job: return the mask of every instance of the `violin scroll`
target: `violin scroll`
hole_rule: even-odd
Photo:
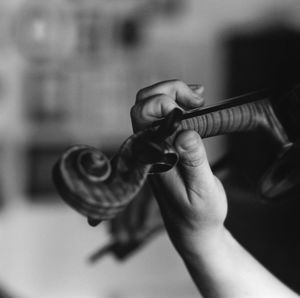
[[[79,174],[85,177],[91,181],[98,182],[96,181],[102,182],[106,180],[111,174],[111,165],[108,159],[103,153],[96,149],[91,147],[85,147],[85,149],[77,150],[75,165],[79,168],[77,170]]]
[[[77,145],[73,146],[66,151],[57,162],[53,169],[53,181],[59,193],[63,199],[77,211],[88,218],[88,222],[93,226],[97,225],[100,221],[110,219],[123,210],[131,201],[139,191],[145,182],[148,173],[153,173],[164,172],[174,167],[178,160],[178,156],[176,152],[170,144],[163,140],[166,136],[157,133],[157,129],[151,128],[133,135],[124,142],[119,151],[111,161],[98,149],[85,145]],[[165,130],[172,134],[174,130]]]
[[[106,156],[95,148],[83,145],[74,145],[64,152],[64,153],[55,165],[53,169],[53,180],[58,191],[62,198],[70,205],[79,212],[87,216],[91,221],[100,220],[99,216],[100,215],[90,211],[97,207],[104,211],[107,202],[100,202],[97,198],[103,187],[111,176],[112,172],[112,167],[110,162]]]

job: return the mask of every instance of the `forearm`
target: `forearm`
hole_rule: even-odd
[[[195,283],[205,298],[241,298],[245,297],[266,298],[292,298],[298,296],[283,284],[248,253],[232,236],[225,228],[223,233],[213,239],[209,242],[197,244],[197,249],[186,252],[181,254],[188,269]]]

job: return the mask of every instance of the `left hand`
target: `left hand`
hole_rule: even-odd
[[[178,134],[175,140],[174,145],[179,155],[180,160],[177,166],[168,172],[158,175],[153,178],[153,188],[160,207],[167,230],[174,245],[182,255],[199,250],[199,246],[204,247],[208,247],[210,243],[221,235],[223,238],[224,226],[224,222],[227,212],[227,202],[225,193],[222,185],[218,179],[213,175],[208,162],[204,146],[200,137],[195,131],[183,131]],[[203,102],[202,94],[203,88],[199,86],[189,86],[179,80],[161,82],[143,89],[138,92],[135,106],[131,110],[132,123],[135,131],[141,130],[149,125],[154,121],[158,120],[164,117],[176,107],[181,107],[189,109],[201,106]]]

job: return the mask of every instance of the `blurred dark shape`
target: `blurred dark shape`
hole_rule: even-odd
[[[297,292],[300,293],[300,260],[299,256],[300,248],[299,234],[300,220],[299,214],[300,210],[300,199],[291,198],[287,201],[274,204],[268,204],[264,203],[258,198],[257,194],[248,190],[241,185],[236,183],[236,178],[231,175],[222,181],[225,187],[229,202],[228,215],[226,221],[226,226],[234,236],[254,257],[283,282]]]
[[[153,196],[149,185],[146,183],[145,185],[133,201],[128,207],[115,218],[108,222],[109,228],[109,232],[111,236],[111,242],[96,252],[88,259],[93,263],[95,262],[107,254],[110,253],[119,260],[122,261],[136,253],[158,234],[164,230],[164,226],[157,203]]]
[[[229,36],[226,43],[227,57],[227,96],[229,97],[249,91],[262,89],[266,87],[273,91],[273,95],[278,98],[285,94],[297,84],[300,82],[300,36],[298,31],[281,24],[261,31],[247,33],[237,32]],[[241,134],[238,136],[229,136],[229,146],[228,150],[232,153],[232,162],[239,170],[249,183],[249,187],[255,188],[263,173],[277,157],[280,148],[273,138],[264,131],[251,133]]]
[[[67,90],[65,84],[67,80],[66,74],[64,73],[63,69],[59,70],[33,68],[29,68],[25,73],[23,89],[24,97],[27,104],[26,107],[27,111],[26,112],[30,121],[41,123],[58,123],[66,120],[68,114],[67,99]]]
[[[142,41],[143,35],[141,31],[141,26],[142,26],[139,19],[133,18],[128,18],[123,21],[120,32],[120,39],[122,44],[127,47],[131,47],[136,46]]]
[[[286,196],[291,196],[296,193],[300,193],[300,138],[292,145],[288,146],[285,151],[276,161],[266,173],[262,180],[262,184],[261,188],[264,195],[269,200],[277,200],[279,199],[284,200]]]
[[[248,250],[265,266],[285,283],[296,291],[300,292],[300,264],[299,260],[300,244],[298,235],[300,226],[299,217],[300,208],[299,193],[294,192],[285,197],[285,201],[274,204],[267,204],[263,202],[256,191],[261,178],[265,172],[278,158],[281,153],[281,146],[267,133],[263,131],[257,131],[253,133],[242,133],[228,136],[228,161],[230,165],[230,174],[223,181],[229,200],[229,212],[226,222],[227,227],[244,247]],[[251,32],[240,29],[227,35],[225,46],[227,58],[227,87],[226,96],[230,97],[246,92],[267,87],[273,90],[273,98],[282,99],[282,95],[300,83],[300,33],[282,22],[278,22],[264,29]]]
[[[300,84],[285,95],[279,98],[274,95],[272,99],[274,111],[285,130],[288,137],[288,142],[283,147],[271,166],[262,177],[260,185],[260,192],[262,197],[268,201],[269,200],[274,202],[278,200],[285,200],[286,197],[292,197],[299,193],[300,187],[300,106]]]
[[[103,22],[103,16],[100,10],[82,7],[76,11],[75,17],[78,34],[78,40],[76,50],[77,54],[78,54],[86,60],[95,63],[100,57],[102,50],[103,43],[107,42],[107,40],[104,40],[107,33],[105,30],[106,29]]]
[[[96,56],[97,56],[101,47],[101,37],[102,33],[99,26],[99,21],[98,21],[101,17],[100,13],[96,11],[94,11],[89,15],[90,21],[89,25],[86,29],[87,42],[86,47],[87,52],[90,57],[91,55],[91,59]]]
[[[16,296],[14,296],[7,291],[2,287],[0,287],[0,298],[16,298]]]
[[[87,220],[89,225],[92,227],[94,227],[98,226],[101,222],[101,221],[93,219],[94,218],[88,218]]]
[[[100,259],[108,254],[112,254],[118,261],[124,261],[134,254],[135,254],[158,234],[164,230],[164,226],[162,225],[148,230],[143,232],[138,235],[140,236],[136,238],[132,238],[125,242],[119,241],[117,240],[112,242],[101,248],[89,257],[89,262],[94,263],[100,260]]]
[[[6,96],[7,95],[7,91],[8,87],[7,88],[7,83],[6,79],[8,79],[2,74],[0,74],[0,102],[2,101],[3,103],[3,100]]]
[[[33,202],[61,202],[57,195],[54,187],[52,181],[51,172],[53,165],[56,161],[59,155],[64,151],[66,147],[70,146],[73,142],[65,140],[64,144],[60,143],[55,145],[56,144],[48,144],[46,143],[36,144],[33,142],[30,146],[27,151],[27,183],[26,192],[29,196],[29,199]]]
[[[290,141],[293,142],[300,138],[300,83],[287,94],[282,96],[280,94],[279,97],[273,94],[274,111],[279,118],[286,131]]]
[[[228,52],[228,66],[230,70],[228,81],[228,92],[230,96],[254,89],[268,88],[275,91],[275,95],[281,94],[291,89],[299,83],[300,71],[299,67],[300,61],[299,53],[300,43],[299,31],[287,25],[280,23],[259,31],[246,33],[238,32],[229,35],[226,45]]]
[[[153,4],[160,13],[169,17],[178,15],[184,9],[185,1],[183,0],[154,0],[154,4]]]
[[[185,2],[181,0],[152,0],[143,5],[136,8],[133,13],[128,16],[123,20],[116,21],[116,28],[115,32],[116,38],[123,46],[131,48],[140,45],[145,39],[146,32],[145,29],[149,24],[150,22],[154,22],[156,17],[162,16],[163,17],[170,17],[177,16],[183,10]]]

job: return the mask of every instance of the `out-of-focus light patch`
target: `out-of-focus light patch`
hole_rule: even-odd
[[[45,39],[47,31],[46,30],[46,24],[41,19],[37,19],[33,24],[33,33],[34,39],[39,40]]]
[[[100,298],[117,297],[124,298],[133,297],[148,298],[151,292],[155,293],[155,297],[195,297],[196,290],[182,262],[173,248],[166,235],[162,235],[133,257],[121,264],[111,257],[107,257],[92,267],[87,261],[88,256],[95,248],[105,244],[109,240],[105,227],[105,223],[96,228],[91,228],[84,218],[66,206],[44,206],[20,205],[6,210],[0,218],[0,248],[1,252],[0,261],[0,280],[21,297],[66,298]],[[181,296],[175,296],[176,292],[181,293]]]
[[[64,0],[47,1],[43,0],[25,0],[15,12],[12,22],[12,33],[14,41],[21,54],[31,61],[37,61],[41,60],[45,62],[61,60],[69,55],[74,48],[76,41],[76,27],[73,13],[74,13],[72,5],[68,1]]]

